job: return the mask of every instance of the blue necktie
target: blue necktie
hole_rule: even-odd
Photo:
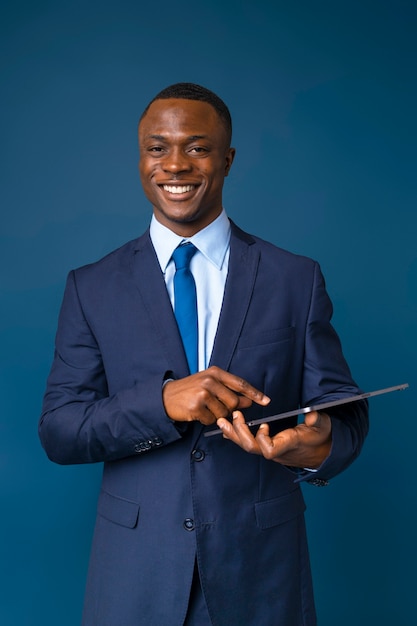
[[[172,256],[176,269],[174,277],[174,303],[175,315],[182,339],[184,348],[186,354],[190,372],[192,374],[198,372],[198,327],[197,306],[196,287],[194,279],[189,267],[191,259],[197,250],[194,245],[190,243],[177,246]]]

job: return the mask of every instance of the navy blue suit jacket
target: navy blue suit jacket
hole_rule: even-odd
[[[291,471],[281,465],[247,453],[220,436],[204,438],[205,427],[195,423],[178,429],[165,413],[160,392],[166,375],[179,378],[188,375],[187,363],[160,267],[148,232],[94,264],[76,270],[69,275],[58,326],[55,357],[48,381],[39,433],[48,457],[59,463],[105,462],[88,578],[83,622],[84,626],[182,626],[196,557],[208,607],[215,626],[312,626],[315,622],[301,490]],[[330,323],[332,308],[319,267],[314,261],[282,250],[232,226],[230,262],[223,304],[210,363],[243,377],[273,399],[267,408],[254,406],[246,411],[248,419],[357,393],[336,334]],[[366,403],[356,403],[332,410],[333,442],[331,454],[316,476],[329,479],[346,468],[359,453],[367,431]]]

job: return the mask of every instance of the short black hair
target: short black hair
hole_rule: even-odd
[[[156,95],[149,103],[140,117],[139,124],[145,116],[151,104],[157,100],[166,99],[185,99],[205,102],[211,105],[216,111],[223,123],[228,137],[229,144],[230,144],[232,133],[232,122],[230,112],[227,106],[222,99],[210,90],[197,84],[181,82],[182,83],[176,83],[165,88]]]

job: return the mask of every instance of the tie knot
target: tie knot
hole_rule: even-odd
[[[183,269],[188,269],[190,264],[191,259],[197,250],[197,248],[191,243],[189,242],[184,244],[180,244],[174,251],[172,255],[175,264],[176,270]]]

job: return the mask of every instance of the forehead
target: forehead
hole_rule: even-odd
[[[184,99],[161,99],[153,102],[140,123],[139,128],[139,136],[144,139],[148,136],[155,135],[170,137],[173,136],[207,136],[223,138],[226,135],[223,123],[215,108],[206,102]]]

